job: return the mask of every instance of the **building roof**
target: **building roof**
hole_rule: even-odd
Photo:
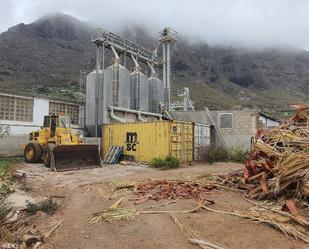
[[[266,114],[262,112],[259,112],[259,115],[266,118],[276,122],[281,123],[280,121],[275,118],[271,117]]]
[[[66,98],[62,97],[48,96],[41,94],[39,94],[35,93],[35,94],[27,92],[22,93],[14,91],[2,91],[1,89],[0,94],[6,95],[10,95],[13,96],[31,98],[35,98],[48,99],[48,100],[61,102],[79,104],[84,104],[84,101],[73,99]]]

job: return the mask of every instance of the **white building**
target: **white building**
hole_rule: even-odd
[[[43,123],[44,116],[49,114],[61,112],[71,117],[73,129],[77,130],[83,133],[84,121],[84,105],[76,103],[60,101],[50,99],[42,97],[28,97],[24,96],[0,93],[0,126],[5,127],[9,132],[9,136],[4,138],[0,139],[0,155],[16,154],[16,152],[22,152],[23,145],[27,143],[29,138],[28,134],[35,130],[39,130]]]

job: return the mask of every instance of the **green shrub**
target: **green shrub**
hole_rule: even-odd
[[[58,208],[58,204],[51,199],[48,199],[39,203],[34,203],[27,201],[27,206],[26,204],[27,212],[30,214],[35,214],[39,211],[42,211],[46,213],[51,215],[55,213]]]
[[[248,151],[243,149],[244,148],[238,147],[233,148],[229,149],[230,159],[230,161],[238,163],[245,163],[247,159]]]
[[[152,162],[151,160],[151,165],[152,167],[162,169],[162,170],[167,169],[178,168],[180,163],[178,159],[172,156],[169,155],[164,158],[158,158],[160,157],[153,158]]]
[[[210,163],[210,164],[216,162],[230,162],[245,163],[247,154],[248,152],[239,147],[233,148],[229,148],[229,149],[219,146],[209,146],[199,150],[201,155],[200,157],[202,161]]]
[[[202,150],[201,161],[204,161],[210,163],[210,164],[216,162],[228,162],[229,160],[229,154],[228,150],[223,147],[217,146],[208,146],[207,148],[206,146],[203,152]]]

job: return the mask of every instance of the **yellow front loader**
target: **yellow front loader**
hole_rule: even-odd
[[[59,171],[79,169],[101,166],[101,162],[98,145],[87,144],[83,144],[79,134],[74,134],[71,127],[70,118],[64,115],[58,114],[44,116],[44,123],[40,130],[31,132],[29,137],[30,142],[25,146],[24,155],[25,162],[34,163],[40,162],[43,158],[45,165],[55,171]]]

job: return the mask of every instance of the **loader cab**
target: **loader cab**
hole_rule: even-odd
[[[55,135],[57,124],[58,115],[47,115],[49,116],[44,116],[44,120],[43,125],[44,128],[50,128],[50,136],[53,137]]]
[[[60,124],[59,126],[63,128],[70,128],[71,126],[71,119],[67,116],[60,116],[59,119],[59,124]]]
[[[44,120],[43,125],[44,128],[50,128],[52,137],[54,136],[57,128],[70,128],[71,126],[71,122],[69,117],[62,115],[57,115],[56,114],[52,115],[44,116]]]

